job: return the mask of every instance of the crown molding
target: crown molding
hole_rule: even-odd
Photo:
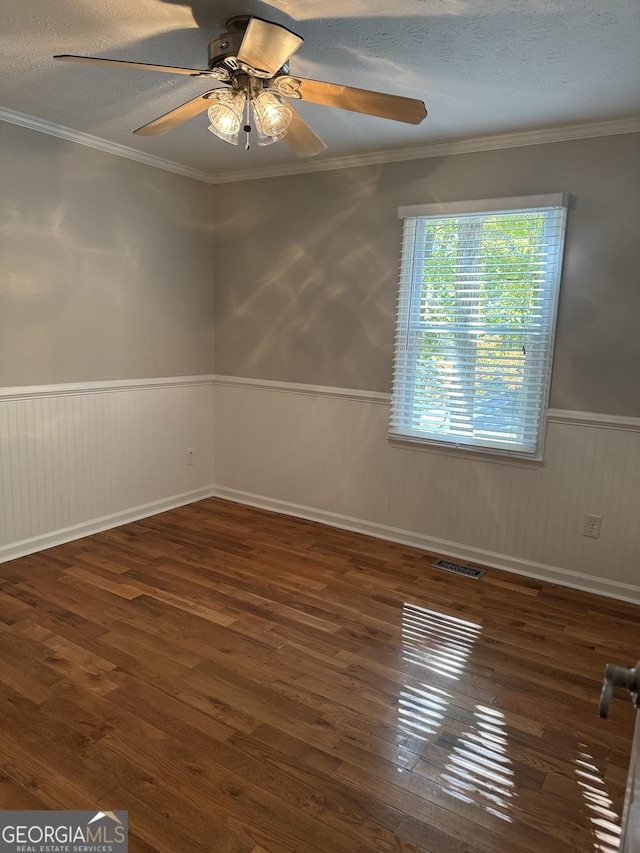
[[[212,175],[203,172],[169,160],[162,158],[82,132],[8,109],[0,107],[0,120],[21,126],[121,157],[132,160],[157,168],[208,183],[217,182]]]
[[[296,163],[285,166],[253,171],[249,173],[235,172],[211,177],[211,183],[223,183],[274,177],[311,172],[325,171],[422,159],[540,144],[640,132],[640,116],[630,118],[592,123],[585,123],[528,131],[523,131],[430,143],[418,147],[369,153],[365,154]]]
[[[600,122],[575,124],[557,127],[515,132],[430,143],[416,147],[300,162],[257,170],[211,174],[82,132],[8,109],[0,107],[0,120],[15,124],[125,158],[211,184],[227,183],[299,174],[438,157],[573,140],[640,132],[640,116]]]

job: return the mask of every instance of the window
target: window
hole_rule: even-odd
[[[389,436],[393,439],[496,453],[541,460],[544,420],[548,397],[566,215],[566,195],[556,195],[405,207],[398,210],[404,220],[396,337],[392,406]]]

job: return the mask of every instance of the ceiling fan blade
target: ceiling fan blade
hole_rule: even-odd
[[[144,70],[187,75],[192,76],[202,76],[206,77],[217,76],[209,71],[205,70],[183,68],[170,66],[156,65],[118,60],[99,58],[70,55],[55,55],[53,58],[60,61],[103,65],[108,66],[116,66]]]
[[[314,103],[417,125],[428,115],[423,101],[404,97],[381,93],[287,75],[282,75],[275,79],[273,85],[282,95]]]
[[[251,18],[245,32],[237,57],[238,62],[243,66],[248,66],[260,77],[272,77],[287,61],[304,41],[301,37],[282,26],[270,23],[257,18]]]
[[[286,145],[299,157],[307,157],[314,156],[325,150],[327,146],[315,133],[296,111],[288,104],[287,106],[291,109],[292,115],[292,120],[283,139]]]
[[[187,102],[145,125],[133,131],[137,135],[144,136],[161,134],[176,127],[183,122],[203,112],[213,105],[214,102],[207,97],[211,92],[216,90],[211,90]]]

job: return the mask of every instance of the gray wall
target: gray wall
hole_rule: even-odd
[[[0,386],[7,386],[212,373],[213,348],[213,275],[211,214],[212,188],[206,184],[7,123],[0,125]]]
[[[401,224],[397,219],[398,205],[557,192],[571,193],[551,400],[554,408],[633,416],[640,416],[640,250],[640,134],[623,135],[451,156],[216,186],[215,277],[215,366],[220,374],[381,391],[390,391]]]
[[[568,191],[571,196],[551,402],[554,408],[640,416],[640,290],[639,133],[211,186],[3,122],[0,132],[0,386],[211,373],[232,375],[389,392],[401,225],[396,216],[400,204]]]

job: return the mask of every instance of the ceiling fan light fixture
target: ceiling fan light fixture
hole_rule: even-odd
[[[292,112],[286,105],[283,98],[272,90],[264,89],[253,99],[253,114],[260,145],[266,145],[276,141],[284,136],[292,120]],[[260,141],[265,139],[269,141]]]
[[[266,135],[260,131],[256,125],[256,134],[259,146],[266,146],[274,143],[282,139],[286,136],[287,132],[286,130],[278,135],[272,136]]]
[[[415,125],[428,116],[424,103],[420,100],[293,76],[289,72],[289,60],[303,43],[303,38],[280,25],[242,14],[227,20],[228,32],[214,37],[209,44],[208,69],[190,68],[126,61],[118,59],[62,54],[54,56],[55,60],[184,75],[197,79],[212,78],[228,85],[230,89],[214,88],[195,97],[133,131],[140,136],[154,136],[170,130],[208,110],[211,133],[232,145],[238,145],[240,129],[246,133],[245,150],[250,148],[251,111],[259,145],[270,145],[286,136],[285,144],[298,157],[316,156],[326,150],[326,146],[293,107],[288,106],[282,97]]]
[[[211,123],[208,129],[217,136],[230,144],[237,145],[239,134],[242,124],[246,96],[244,91],[221,90],[216,96],[217,102],[208,109],[208,116]]]

